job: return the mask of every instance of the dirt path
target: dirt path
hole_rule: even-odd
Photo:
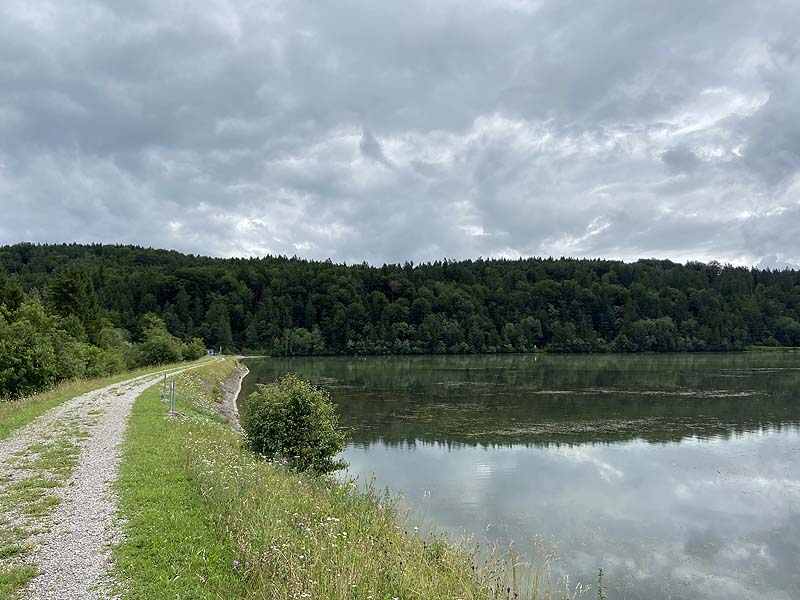
[[[0,527],[11,533],[19,552],[0,560],[0,565],[6,569],[33,566],[40,572],[31,581],[21,597],[35,599],[112,599],[108,572],[111,563],[110,546],[118,541],[119,527],[113,520],[116,508],[111,486],[116,479],[120,459],[118,451],[134,401],[147,388],[163,378],[162,372],[135,378],[78,396],[44,414],[0,444]],[[0,540],[1,546],[10,540]]]

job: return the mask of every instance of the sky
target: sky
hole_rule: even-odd
[[[630,259],[649,257],[780,267],[800,262],[800,0],[658,0],[283,0],[69,0],[3,0],[0,4],[0,245],[23,241],[129,243],[215,256],[297,255],[305,258],[374,263],[486,257],[564,256]]]

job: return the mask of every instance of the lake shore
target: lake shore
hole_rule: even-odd
[[[239,432],[241,431],[240,418],[237,401],[243,384],[244,379],[250,371],[245,365],[238,363],[229,376],[220,382],[220,387],[223,393],[222,400],[218,407],[219,413],[230,422],[233,430]]]
[[[391,496],[356,489],[355,485],[329,478],[296,473],[282,463],[263,460],[242,447],[241,437],[220,421],[213,390],[234,373],[237,361],[231,359],[179,377],[181,419],[165,419],[158,389],[152,388],[136,402],[124,448],[119,489],[123,517],[128,537],[113,553],[128,593],[136,597],[237,597],[361,599],[419,598],[423,599],[460,598],[477,600],[504,597],[508,588],[527,598],[520,567],[512,569],[498,557],[484,564],[466,547],[453,545],[442,537],[420,537],[398,514]]]

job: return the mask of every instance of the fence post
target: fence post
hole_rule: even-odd
[[[171,390],[170,397],[170,409],[169,413],[175,415],[175,381],[176,380],[172,379],[170,389]]]

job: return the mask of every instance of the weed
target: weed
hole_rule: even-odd
[[[20,555],[27,551],[27,547],[17,544],[8,544],[10,545],[0,546],[0,559],[5,559]]]
[[[10,598],[14,597],[15,592],[25,586],[32,579],[37,576],[38,572],[35,567],[28,565],[23,565],[10,568],[0,568],[0,598]]]

